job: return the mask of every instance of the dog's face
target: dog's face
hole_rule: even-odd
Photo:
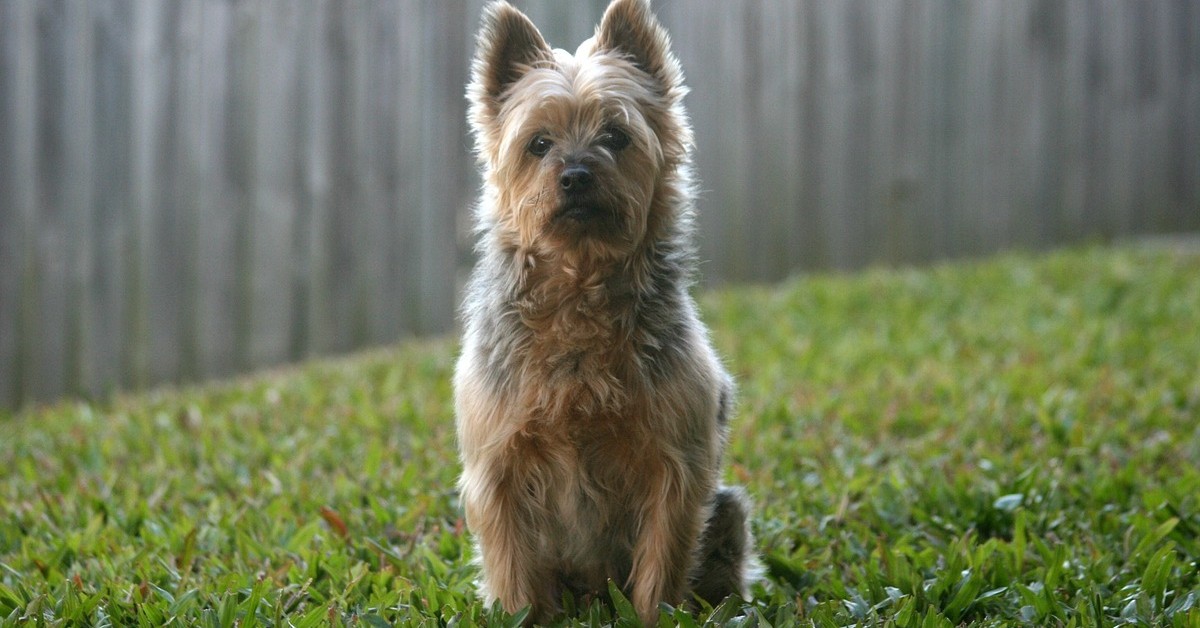
[[[647,0],[615,0],[608,8],[594,37],[582,43],[574,54],[550,48],[530,19],[504,1],[487,7],[469,89],[472,125],[479,155],[485,166],[485,183],[492,202],[483,203],[484,220],[513,246],[539,253],[555,251],[610,258],[631,254],[657,219],[664,177],[672,176],[687,160],[692,138],[681,102],[684,91],[679,65],[669,50],[669,39],[648,8]]]

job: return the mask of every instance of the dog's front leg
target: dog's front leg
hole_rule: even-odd
[[[542,619],[552,611],[553,597],[547,587],[551,586],[552,580],[539,554],[536,528],[533,524],[531,506],[520,488],[523,483],[514,481],[512,477],[489,477],[478,484],[464,500],[468,525],[476,537],[481,574],[482,593],[487,604],[498,600],[506,612],[515,613],[527,606],[531,606],[530,621]]]
[[[630,578],[632,603],[643,623],[648,626],[656,625],[659,613],[658,604],[663,601],[673,604],[682,602],[687,591],[688,577],[693,565],[694,551],[700,532],[700,523],[703,519],[702,487],[696,485],[698,478],[688,477],[664,464],[643,504],[640,530],[634,550],[633,563]]]

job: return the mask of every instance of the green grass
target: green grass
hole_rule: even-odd
[[[704,295],[703,302],[716,342],[741,384],[741,401],[728,456],[730,480],[746,484],[758,502],[754,523],[769,574],[750,603],[731,602],[694,613],[666,610],[661,625],[1114,625],[1200,626],[1200,255],[1094,248],[1034,257],[1025,255],[925,269],[802,278],[782,286],[732,289]],[[452,487],[457,473],[449,381],[455,348],[451,341],[432,341],[201,388],[125,397],[101,404],[68,403],[0,417],[0,622],[5,624],[270,626],[507,625],[513,619],[482,605],[472,590],[467,540]],[[577,609],[571,623],[630,625],[631,611],[621,596]]]

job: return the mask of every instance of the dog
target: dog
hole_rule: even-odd
[[[529,622],[548,621],[560,613],[564,593],[581,596],[605,592],[610,580],[623,588],[643,623],[656,625],[660,604],[686,604],[695,596],[715,604],[732,595],[744,596],[758,572],[744,490],[720,485],[721,463],[734,396],[734,384],[719,361],[690,296],[696,257],[692,242],[695,186],[691,168],[692,132],[682,101],[687,89],[668,36],[645,0],[614,0],[594,33],[574,54],[551,48],[531,20],[503,0],[486,6],[468,88],[469,118],[485,183],[476,210],[478,260],[468,284],[461,312],[464,338],[454,377],[456,424],[462,471],[459,490],[469,531],[475,538],[481,597],[511,613],[530,607]]]

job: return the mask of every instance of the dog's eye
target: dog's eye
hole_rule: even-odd
[[[543,157],[549,152],[553,145],[553,141],[540,134],[539,135],[535,135],[529,143],[527,149],[531,154],[537,157]]]
[[[630,139],[628,135],[618,127],[612,126],[605,129],[598,138],[598,143],[602,146],[614,152],[620,151],[630,144]]]

